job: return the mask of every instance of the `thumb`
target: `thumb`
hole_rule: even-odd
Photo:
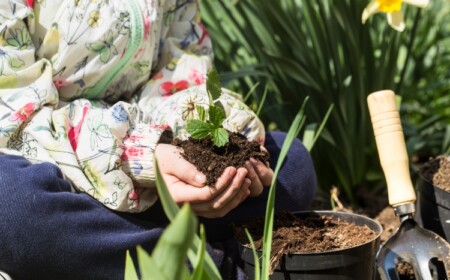
[[[161,144],[157,146],[157,151],[158,162],[160,169],[162,173],[169,174],[173,176],[187,184],[197,187],[204,187],[206,180],[206,176],[202,172],[198,171],[196,167],[192,164],[183,158],[181,154],[181,150],[177,147],[167,144]]]

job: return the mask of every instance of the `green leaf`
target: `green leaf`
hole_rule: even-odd
[[[190,134],[192,138],[197,139],[201,139],[211,134],[214,129],[214,128],[211,124],[203,122],[199,120],[188,120],[186,128],[188,133]]]
[[[263,95],[261,100],[255,113],[258,116],[260,116],[260,113],[262,109],[266,99],[268,91],[268,89],[267,84],[264,89]]]
[[[137,280],[139,279],[137,273],[132,259],[130,255],[130,253],[127,249],[126,255],[126,259],[125,270],[124,280]]]
[[[166,185],[161,175],[159,168],[157,159],[155,158],[154,163],[155,161],[156,183],[159,197],[165,213],[168,219],[172,221],[175,217],[180,209],[178,205],[175,203],[167,189]],[[218,270],[214,262],[207,252],[204,259],[204,267],[208,277],[213,280],[222,279]],[[194,236],[194,239],[190,249],[188,252],[188,257],[191,263],[195,263],[195,254],[192,252],[197,252],[201,246],[201,241],[198,236]]]
[[[136,251],[137,249],[137,252],[138,262],[141,274],[141,279],[146,280],[166,279],[159,269],[155,263],[154,259],[140,246],[137,246]]]
[[[302,142],[307,150],[310,151],[314,140],[315,131],[318,125],[316,124],[318,123],[313,123],[307,125],[303,134]]]
[[[208,93],[210,97],[210,104],[212,104],[214,100],[216,100],[220,97],[222,85],[221,84],[219,75],[216,70],[211,70],[208,74],[206,84],[206,88]]]
[[[187,252],[193,240],[197,226],[197,221],[188,203],[184,205],[160,237],[153,251],[152,256],[154,262],[165,279],[182,279],[182,270],[186,270]]]
[[[221,127],[223,122],[225,118],[225,114],[224,110],[220,107],[216,106],[210,106],[209,111],[209,120],[212,125],[216,128]]]
[[[319,137],[322,133],[324,129],[328,119],[333,109],[334,105],[332,104],[329,108],[320,125],[318,129],[316,131],[317,125],[316,123],[315,123],[308,125],[305,130],[302,141],[308,151],[311,151]]]
[[[294,119],[287,134],[281,149],[278,160],[275,167],[273,179],[270,187],[267,201],[265,218],[263,238],[262,270],[261,274],[263,279],[268,280],[269,278],[269,274],[271,250],[273,230],[274,218],[275,191],[277,178],[283,162],[293,141],[297,136],[304,123],[305,119],[304,110],[309,97],[306,97],[303,102],[301,107]]]
[[[205,122],[207,121],[207,113],[204,107],[199,105],[196,105],[196,109],[198,116],[199,120]]]
[[[223,128],[218,128],[214,130],[213,131],[212,136],[214,144],[215,145],[218,147],[221,147],[225,145],[229,140],[229,136],[227,131]]]
[[[194,270],[190,278],[190,279],[195,280],[202,280],[206,278],[205,276],[204,266],[203,266],[206,249],[206,243],[205,230],[203,224],[201,224],[200,227],[200,233],[201,245],[198,249],[197,253],[197,257],[196,261],[193,266]]]
[[[259,257],[258,257],[254,242],[254,241],[251,235],[247,229],[248,228],[245,228],[245,232],[250,243],[253,255],[254,262],[255,266],[254,271],[254,280],[260,280],[261,276],[260,275],[261,271],[260,270],[260,266]]]

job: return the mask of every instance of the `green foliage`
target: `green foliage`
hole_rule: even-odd
[[[225,145],[229,141],[229,137],[228,132],[221,126],[225,118],[225,114],[222,108],[215,106],[210,106],[208,111],[209,120],[205,121],[193,119],[187,121],[187,132],[190,133],[191,137],[195,139],[201,139],[210,136],[212,139],[215,146],[221,147]]]
[[[416,39],[412,43],[412,49],[410,59],[405,71],[405,77],[402,86],[402,93],[403,97],[401,113],[408,151],[414,161],[421,162],[428,160],[428,158],[447,153],[450,147],[449,139],[450,135],[450,46],[450,3],[442,1],[434,1],[428,9],[422,11],[420,18],[420,23],[417,27]]]
[[[253,240],[247,229],[245,231],[253,250],[254,261],[255,265],[255,280],[261,280],[259,279],[269,280],[269,275],[271,250],[273,233],[275,198],[275,193],[277,178],[282,165],[292,143],[299,133],[305,124],[306,119],[305,112],[305,107],[310,97],[306,97],[304,100],[302,105],[295,117],[289,129],[279,155],[274,172],[274,176],[270,187],[266,209],[265,220],[263,232],[263,241],[262,250],[261,267],[260,265],[258,256],[254,244]],[[314,138],[318,137],[322,132],[322,130],[329,116],[326,116],[322,121],[318,129],[310,132],[315,136],[306,141],[310,151],[314,145]],[[330,113],[332,108],[328,109]]]
[[[222,88],[219,75],[216,70],[213,70],[208,73],[208,76],[206,82],[207,93],[208,92],[211,105],[213,100],[215,100],[219,98],[221,94],[221,88]]]
[[[156,180],[159,198],[160,198],[162,206],[166,215],[172,223],[177,215],[180,210],[179,206],[174,202],[167,189],[167,187],[163,179],[159,170],[157,159],[155,159],[155,166]],[[204,256],[203,267],[204,272],[202,278],[203,279],[213,279],[211,280],[221,279],[220,274],[212,259],[206,252]],[[199,252],[204,246],[204,236],[199,237],[196,235],[194,235],[192,243],[190,243],[190,248],[187,253],[189,259],[191,263],[199,265],[198,258],[195,252]],[[182,235],[183,231],[178,234]]]
[[[189,274],[186,264],[187,256],[187,252],[194,238],[197,221],[187,203],[178,213],[170,225],[166,228],[156,244],[151,256],[138,245],[137,250],[138,262],[143,280],[158,279],[165,280],[178,279],[192,279]],[[125,276],[125,280],[130,280],[137,279],[136,271],[131,260],[127,252]],[[204,246],[202,246],[199,254],[200,258],[196,263],[203,265],[202,257],[204,256]],[[201,275],[202,271],[194,271],[194,275]],[[203,268],[199,266],[201,270]]]
[[[309,98],[305,98],[302,106],[297,114],[294,119],[288,132],[285,140],[281,149],[274,172],[273,180],[270,187],[266,209],[265,221],[264,225],[263,238],[263,246],[261,278],[265,280],[269,278],[270,260],[271,252],[272,240],[274,217],[275,192],[277,177],[289,149],[293,141],[297,136],[305,122],[305,116],[304,114],[305,106]]]
[[[312,155],[315,163],[321,189],[327,193],[332,184],[342,188],[349,199],[353,201],[355,189],[360,186],[376,186],[383,178],[377,155],[365,98],[369,93],[383,89],[393,89],[402,96],[413,95],[418,91],[410,91],[420,75],[433,76],[443,62],[435,60],[427,47],[432,49],[443,30],[450,26],[443,16],[435,17],[437,9],[424,9],[421,16],[418,8],[404,4],[406,28],[402,34],[389,27],[384,15],[376,15],[364,26],[361,22],[361,14],[369,0],[326,0],[320,1],[298,0],[273,1],[263,6],[259,0],[242,1],[202,1],[202,14],[215,46],[216,67],[222,72],[222,79],[229,77],[226,85],[240,91],[251,88],[256,82],[268,84],[271,91],[267,96],[267,106],[261,110],[261,117],[265,123],[273,122],[278,129],[286,130],[294,117],[297,106],[306,96],[310,96],[310,103],[307,109],[307,114],[313,124],[318,122],[333,104],[334,108]],[[441,81],[441,89],[448,85],[448,63],[439,73],[447,73],[445,82]],[[258,103],[262,98],[261,91],[255,90],[251,97]],[[432,1],[434,6],[449,5],[441,1]],[[448,57],[448,50],[446,54],[438,53],[438,58]],[[427,65],[426,69],[417,62],[421,61]],[[226,71],[234,73],[227,77]],[[424,70],[431,70],[427,75]]]
[[[207,110],[200,106],[196,106],[198,117],[198,119],[189,119],[186,126],[187,132],[195,139],[201,139],[210,136],[215,146],[221,147],[225,145],[229,140],[228,132],[222,127],[223,122],[226,116],[224,111],[221,107],[214,105],[214,100],[216,100],[220,97],[221,91],[221,85],[219,76],[217,72],[214,70],[208,73],[208,77],[206,82],[207,90],[209,96],[210,104]]]
[[[185,204],[181,210],[171,197],[163,180],[159,170],[157,161],[155,158],[156,177],[158,193],[165,213],[171,222],[169,226],[165,229],[156,246],[151,256],[140,247],[137,248],[138,261],[142,276],[142,280],[156,279],[169,280],[173,279],[208,280],[222,279],[218,270],[210,256],[206,251],[206,247],[205,234],[203,226],[200,227],[200,238],[194,233],[197,226],[197,221],[188,204]],[[133,280],[137,279],[137,273],[132,261],[127,251],[126,261],[125,280]],[[190,276],[186,266],[186,259],[189,259],[193,268],[193,272]]]
[[[157,159],[155,159],[156,182],[159,196],[166,216],[171,220],[171,224],[166,228],[159,240],[151,256],[140,247],[137,248],[138,260],[143,280],[154,279],[190,279],[194,280],[207,279],[222,279],[214,263],[206,251],[205,231],[201,224],[200,231],[200,238],[194,234],[197,222],[188,204],[184,205],[182,209],[173,201],[159,170]],[[253,241],[248,231],[246,233],[253,247],[255,266],[255,280],[264,279],[269,279],[269,270],[274,219],[275,188],[279,171],[293,141],[298,135],[305,123],[305,107],[309,98],[306,97],[289,130],[280,152],[274,172],[274,176],[270,187],[265,219],[263,241],[262,267],[260,265]],[[136,271],[129,253],[127,252],[126,261],[125,280],[133,280],[138,279]],[[315,139],[320,135],[330,113],[328,113],[319,126],[317,130],[311,128],[312,137],[307,137],[306,144],[310,150],[314,145]],[[190,276],[185,265],[187,256],[191,262],[194,269]]]

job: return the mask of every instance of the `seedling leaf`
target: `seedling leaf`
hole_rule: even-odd
[[[207,120],[207,114],[206,109],[201,106],[197,105],[196,108],[196,110],[198,115],[198,119],[201,121],[206,122]]]
[[[217,128],[221,127],[223,122],[225,118],[225,113],[223,109],[217,106],[211,106],[209,109],[209,120],[212,125],[216,128]]]
[[[197,139],[201,139],[211,134],[214,129],[214,128],[210,123],[206,123],[202,121],[198,120],[189,120],[187,123],[187,131],[191,136],[192,138]]]
[[[213,132],[212,138],[213,138],[214,145],[218,146],[216,147],[221,147],[223,146],[229,141],[229,137],[228,133],[225,129],[221,128],[216,128]]]

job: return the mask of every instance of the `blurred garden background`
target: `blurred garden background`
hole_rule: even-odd
[[[332,107],[331,114],[312,152],[319,182],[320,194],[324,197],[329,196],[331,187],[336,186],[345,200],[354,206],[363,203],[357,194],[362,191],[385,197],[385,182],[379,162],[365,97],[372,92],[384,89],[394,90],[401,98],[401,117],[413,174],[419,165],[430,157],[448,153],[450,146],[450,2],[443,0],[430,0],[428,7],[422,9],[403,3],[402,9],[406,26],[402,33],[390,28],[383,13],[371,16],[364,25],[360,19],[364,8],[369,4],[369,0],[278,0],[274,1],[246,0],[203,0],[202,5],[202,19],[212,38],[215,51],[215,65],[221,76],[223,85],[243,94],[248,104],[254,107],[269,129],[287,130],[306,96],[310,97],[306,107],[307,124],[299,137],[311,137],[312,132],[321,122]]]

